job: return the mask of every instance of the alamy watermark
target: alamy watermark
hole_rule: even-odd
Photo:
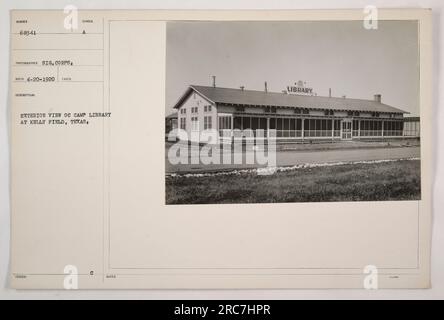
[[[376,266],[372,265],[368,265],[364,267],[363,272],[366,275],[363,280],[363,287],[368,290],[374,290],[378,289],[378,269]]]
[[[65,6],[63,11],[66,16],[65,15],[64,22],[64,28],[68,30],[77,30],[78,28],[78,9],[76,6],[72,5],[68,5],[66,6]]]
[[[378,11],[377,7],[372,5],[368,5],[362,10],[365,15],[363,22],[363,25],[365,29],[370,30],[374,30],[378,29]]]
[[[256,165],[262,168],[257,173],[259,174],[266,175],[274,173],[276,169],[276,131],[254,130],[249,129],[243,130],[223,130],[219,131],[212,129],[208,129],[200,131],[193,131],[189,134],[187,131],[180,129],[173,129],[168,136],[168,140],[176,142],[168,149],[168,161],[173,165],[183,164],[224,165],[230,165],[234,164],[239,165]]]
[[[64,267],[63,274],[64,272],[63,285],[64,289],[69,290],[74,290],[78,289],[78,270],[76,266],[72,265],[67,265]]]

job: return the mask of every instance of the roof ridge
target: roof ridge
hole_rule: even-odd
[[[294,94],[282,93],[284,92],[268,91],[266,92],[262,90],[252,89],[245,89],[225,87],[217,87],[201,85],[190,85],[190,87],[200,87],[212,89],[223,89],[248,92],[260,92],[266,94],[275,94],[286,95],[302,97],[309,97],[307,98],[313,97],[331,99],[347,100],[366,101],[379,103],[385,105],[384,103],[375,101],[376,100],[370,99],[357,98],[341,97],[333,97],[317,95],[312,95]]]
[[[291,94],[278,92],[243,89],[197,85],[191,84],[186,90],[174,107],[177,109],[187,96],[193,91],[197,92],[209,101],[213,103],[226,103],[231,104],[267,106],[272,105],[282,107],[288,107],[293,108],[302,107],[312,109],[354,111],[373,112],[396,113],[410,113],[400,109],[372,99],[365,99],[341,97],[333,97]]]

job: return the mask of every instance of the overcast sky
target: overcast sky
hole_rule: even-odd
[[[377,30],[365,30],[361,21],[355,22],[169,22],[167,26],[166,108],[167,114],[172,112],[172,107],[190,84],[211,85],[211,75],[216,75],[216,86],[238,88],[242,85],[247,89],[264,90],[264,81],[268,81],[268,91],[280,92],[298,80],[304,80],[319,96],[328,96],[328,89],[332,87],[332,95],[371,100],[376,92],[382,94],[382,102],[409,112],[413,115],[419,115],[419,74],[417,21],[380,21]]]

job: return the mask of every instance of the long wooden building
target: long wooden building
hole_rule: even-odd
[[[177,111],[177,122],[178,128],[186,131],[190,136],[192,131],[216,130],[220,136],[232,137],[235,129],[250,132],[254,135],[269,137],[272,132],[277,139],[288,140],[305,140],[326,139],[331,140],[378,139],[413,137],[419,137],[419,118],[413,118],[409,121],[404,116],[407,112],[398,108],[384,104],[379,94],[375,94],[372,100],[358,99],[352,99],[344,97],[330,97],[284,93],[268,92],[266,84],[264,91],[250,90],[210,86],[190,85],[174,106]]]

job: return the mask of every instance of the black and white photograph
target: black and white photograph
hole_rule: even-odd
[[[256,21],[168,22],[166,41],[165,167],[166,204],[282,203],[295,202],[421,200],[419,80],[419,41],[417,20],[381,21],[373,27],[361,21]]]
[[[440,63],[440,15],[444,7],[436,1],[432,8],[394,4],[330,2],[314,7],[312,3],[276,6],[233,7],[224,2],[209,4],[155,8],[129,7],[119,8],[101,0],[86,8],[76,0],[65,6],[19,5],[16,0],[0,5],[5,27],[0,30],[3,35],[4,79],[5,148],[0,148],[5,170],[1,240],[0,298],[97,299],[124,297],[173,300],[170,306],[158,304],[167,317],[278,316],[279,309],[267,302],[276,299],[405,299],[443,296],[442,253],[443,241],[441,158],[441,88],[444,64]],[[211,304],[190,302],[190,298],[227,300]]]

